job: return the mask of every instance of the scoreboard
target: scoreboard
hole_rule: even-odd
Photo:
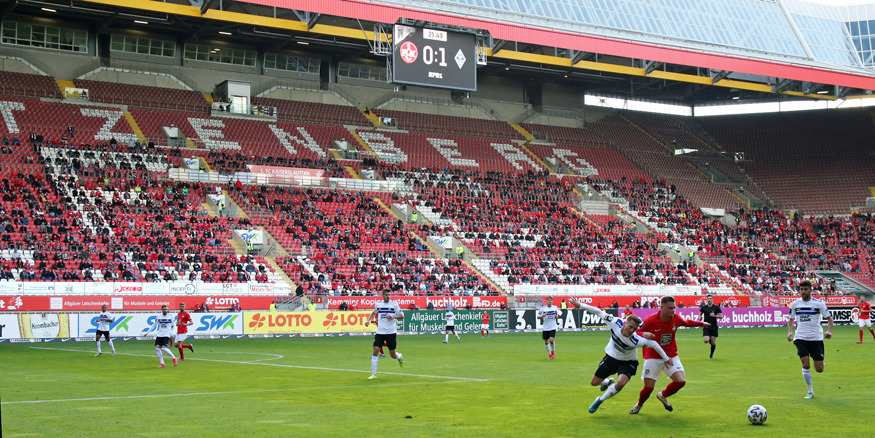
[[[469,91],[476,91],[476,73],[477,67],[475,38],[473,34],[421,27],[395,25],[393,34],[392,75],[394,83],[418,85]]]

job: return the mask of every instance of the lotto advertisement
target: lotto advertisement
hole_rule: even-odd
[[[376,325],[372,324],[367,327],[364,325],[373,310],[365,311],[313,312],[244,312],[244,333],[248,335],[293,334],[353,333],[372,332],[376,331]]]

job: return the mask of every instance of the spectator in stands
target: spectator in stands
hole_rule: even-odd
[[[342,301],[340,305],[339,306],[339,310],[344,311],[350,310],[349,309],[349,307],[346,301]]]

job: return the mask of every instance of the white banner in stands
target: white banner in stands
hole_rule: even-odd
[[[215,204],[218,205],[221,203],[225,203],[225,195],[217,195],[212,194],[208,195]]]
[[[260,284],[249,284],[248,287],[249,291],[248,291],[250,295],[272,295],[274,292],[273,284],[263,283]]]
[[[24,283],[15,281],[0,281],[0,295],[16,295],[20,294]]]
[[[234,232],[245,242],[250,242],[257,245],[265,243],[264,232],[258,229],[252,229],[250,230],[235,230]]]
[[[199,159],[195,157],[191,158],[184,158],[183,161],[185,165],[188,169],[194,170],[198,170],[199,168]]]
[[[702,207],[701,210],[704,213],[708,215],[717,217],[721,217],[725,215],[725,209],[719,208],[710,208]]]
[[[452,237],[446,236],[431,236],[432,239],[442,247],[445,249],[452,249]]]
[[[163,295],[168,293],[169,291],[168,283],[143,282],[141,285],[142,294],[147,295]]]
[[[55,294],[55,282],[23,282],[19,293],[23,294],[40,295],[51,295]]]
[[[244,296],[248,294],[248,285],[245,283],[198,283],[196,290],[197,295],[244,295]]]
[[[196,283],[180,283],[175,282],[171,283],[167,283],[168,287],[168,291],[170,295],[195,295],[197,292],[197,287]]]
[[[735,294],[730,287],[718,287],[698,285],[584,285],[546,284],[533,285],[529,284],[517,284],[513,286],[515,295],[619,295],[652,296],[676,295],[681,296],[713,294],[718,295],[730,295]]]
[[[55,290],[57,294],[68,296],[83,295],[85,294],[86,284],[89,283],[81,282],[58,282],[55,286]]]

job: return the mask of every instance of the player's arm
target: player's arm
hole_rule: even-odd
[[[718,319],[721,319],[725,316],[722,314],[722,310],[718,305],[718,308],[717,313],[713,315],[714,317]]]
[[[395,320],[399,320],[403,321],[404,319],[404,314],[402,310],[398,307],[396,306],[394,318]]]
[[[574,304],[577,309],[581,309],[589,313],[597,316],[604,320],[605,319],[610,316],[610,315],[598,308],[584,304],[572,299],[570,302]]]
[[[150,336],[153,331],[157,329],[158,325],[158,319],[156,318],[152,325],[149,328],[144,335],[145,336]]]
[[[793,328],[795,320],[795,317],[793,312],[791,308],[790,314],[788,318],[788,333],[787,338],[788,342],[792,342],[793,334]]]
[[[832,334],[832,330],[834,325],[834,321],[832,316],[830,313],[827,319],[828,323],[828,328],[827,332],[824,333],[824,338],[829,339],[831,338]]]
[[[696,320],[688,319],[684,319],[684,326],[689,327],[710,327],[710,323],[697,321]]]
[[[374,310],[369,316],[365,323],[366,328],[368,325],[369,327],[370,322],[374,320],[374,319],[377,314],[377,310],[375,308]]]

